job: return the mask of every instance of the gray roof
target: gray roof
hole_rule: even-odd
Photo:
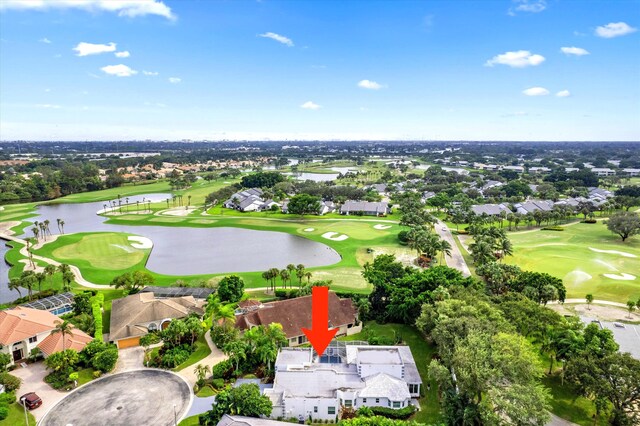
[[[377,202],[355,201],[350,200],[345,202],[341,208],[341,213],[354,212],[359,212],[386,213],[388,212],[388,203],[384,202]]]
[[[170,287],[148,286],[139,291],[142,293],[150,292],[154,294],[156,298],[180,297],[185,296],[192,296],[197,299],[207,299],[209,295],[215,291],[209,288],[195,287]]]
[[[487,214],[488,215],[499,215],[503,210],[507,213],[511,213],[511,210],[503,204],[484,204],[482,205],[472,205],[471,208],[472,212],[477,215]]]
[[[365,379],[366,386],[359,392],[358,396],[363,398],[374,397],[387,397],[393,401],[402,401],[411,398],[407,384],[401,380],[384,373],[379,373]]]

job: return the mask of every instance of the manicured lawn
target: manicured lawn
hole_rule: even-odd
[[[73,194],[52,201],[49,203],[80,203],[110,200],[116,199],[119,194],[122,197],[152,193],[170,192],[170,188],[168,180],[161,180],[148,183],[127,184],[121,187],[89,192]]]
[[[198,391],[197,396],[200,397],[208,397],[213,396],[217,393],[209,386],[204,386]]]
[[[425,396],[419,399],[421,410],[414,416],[414,420],[429,424],[433,424],[441,421],[440,408],[437,395],[437,388],[436,383],[428,380],[428,366],[432,358],[436,351],[435,347],[425,340],[415,327],[402,324],[380,324],[370,321],[364,324],[362,332],[357,334],[340,338],[340,340],[346,340],[350,341],[357,340],[367,341],[367,330],[378,336],[394,339],[398,335],[410,348],[423,382],[423,391]],[[426,387],[427,383],[431,383],[431,389],[428,391]]]
[[[23,406],[16,402],[17,403],[10,404],[9,407],[8,417],[4,420],[0,422],[0,424],[10,426],[26,426]],[[28,421],[29,426],[35,426],[36,422],[35,418],[31,413],[27,411]]]
[[[587,293],[593,294],[595,299],[610,300],[624,303],[630,299],[636,300],[640,295],[640,237],[632,237],[623,243],[619,237],[609,232],[601,221],[595,224],[578,224],[564,227],[565,231],[560,232],[535,230],[530,232],[510,233],[509,236],[514,246],[514,256],[505,258],[505,262],[519,265],[525,270],[544,272],[562,278],[567,289],[567,298],[584,298]],[[632,280],[617,280],[603,275],[612,274],[620,275],[624,273],[638,276]],[[615,251],[622,253],[609,253],[597,252],[591,249]]]
[[[595,407],[593,402],[583,397],[578,396],[573,388],[568,384],[561,385],[561,378],[557,375],[545,376],[541,382],[550,389],[552,397],[551,404],[552,408],[552,412],[562,418],[584,426],[590,426],[594,424]],[[598,419],[597,424],[607,424],[607,419],[602,416]]]
[[[94,380],[93,374],[95,369],[91,368],[86,368],[78,371],[78,386],[84,385],[85,384],[93,380]]]
[[[181,421],[178,425],[179,426],[198,426],[199,422],[198,415],[193,415],[195,416],[188,417]]]
[[[195,345],[196,349],[194,351],[185,362],[174,368],[173,371],[179,371],[191,366],[195,364],[199,361],[208,356],[212,352],[206,341],[204,335],[202,335],[196,340]]]

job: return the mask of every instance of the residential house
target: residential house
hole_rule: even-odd
[[[149,332],[166,328],[172,320],[186,317],[193,313],[201,316],[204,312],[203,308],[205,301],[201,299],[196,299],[192,296],[188,296],[161,298],[156,298],[153,292],[143,292],[112,301],[109,341],[115,343],[121,349],[139,345],[140,338]]]
[[[593,167],[595,168],[591,168],[591,171],[598,176],[602,177],[603,176],[613,176],[616,174],[615,170],[608,168],[601,168]]]
[[[238,210],[244,212],[268,210],[274,205],[280,207],[280,204],[270,199],[266,201],[263,197],[263,191],[258,188],[253,188],[241,191],[234,194],[226,201],[223,203],[224,207]]]
[[[324,201],[320,201],[319,209],[317,213],[319,215],[323,215],[334,212],[337,208],[336,204],[332,201]],[[281,206],[282,213],[288,214],[288,208],[289,200],[284,200]]]
[[[528,171],[530,172],[528,173],[547,173],[551,171],[551,169],[547,167],[529,167]]]
[[[519,173],[523,173],[524,171],[524,167],[522,166],[505,166],[501,169],[506,170],[513,171]]]
[[[62,320],[51,312],[20,306],[9,310],[0,311],[0,352],[11,354],[11,365],[27,358],[33,349],[38,348],[45,357],[65,349],[71,349],[80,352],[93,338],[77,328],[71,327],[71,335],[53,332]]]
[[[632,168],[624,168],[626,169],[622,169],[623,174],[626,176],[632,177],[636,176],[640,176],[640,169]]]
[[[490,189],[499,187],[505,185],[501,182],[493,180],[489,180],[480,188],[480,192],[484,195],[484,192]]]
[[[358,201],[348,200],[341,206],[340,213],[343,215],[355,215],[378,216],[384,216],[390,213],[391,210],[387,202],[374,202]]]
[[[564,168],[565,172],[569,173],[570,172],[576,172],[580,170],[579,168],[571,167],[566,167]]]
[[[377,183],[379,184],[373,184],[369,186],[369,189],[371,189],[375,191],[379,194],[383,194],[387,193],[389,189],[393,189],[386,184],[382,183]]]
[[[275,364],[275,376],[272,388],[263,390],[273,403],[272,418],[310,418],[315,422],[328,420],[333,421],[341,417],[342,409],[379,406],[394,409],[402,409],[411,404],[411,399],[419,397],[422,382],[409,346],[370,346],[362,342],[346,342],[334,341],[320,358],[312,348],[283,348],[279,351]]]
[[[507,214],[512,212],[505,204],[482,204],[480,205],[472,205],[471,210],[474,214],[479,216],[483,215],[494,216],[499,216],[503,211]]]
[[[554,201],[540,200],[530,200],[520,203],[514,204],[514,209],[515,207],[517,213],[523,214],[532,213],[539,210],[542,211],[549,211],[553,210]]]
[[[274,420],[261,418],[240,416],[225,414],[223,416],[217,424],[217,426],[284,426],[286,425],[291,426],[291,422],[285,422]]]
[[[272,323],[278,323],[283,326],[283,330],[289,342],[289,346],[297,346],[308,342],[306,335],[302,332],[302,328],[312,329],[312,295],[297,298],[260,304],[240,305],[236,313],[235,326],[242,330],[247,330],[258,325],[268,325]],[[329,292],[329,327],[338,329],[337,336],[354,334],[361,331],[362,326],[358,319],[357,310],[350,299],[340,299],[335,292]]]

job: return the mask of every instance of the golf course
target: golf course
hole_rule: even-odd
[[[505,259],[506,263],[518,265],[524,270],[548,273],[562,279],[567,289],[567,298],[577,298],[582,299],[588,294],[593,294],[594,298],[625,303],[630,299],[636,300],[640,295],[640,238],[631,238],[623,243],[619,237],[608,230],[601,220],[594,224],[580,223],[564,226],[564,231],[548,231],[536,230],[508,233],[514,247],[514,255]]]

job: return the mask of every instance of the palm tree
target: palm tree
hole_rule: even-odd
[[[56,267],[55,266],[51,264],[47,264],[44,269],[44,274],[50,278],[50,283],[52,287],[53,285],[53,275],[54,275],[56,271]]]
[[[288,269],[282,269],[279,273],[279,275],[283,284],[283,288],[287,289],[286,288],[286,282],[291,278],[290,273]]]
[[[39,293],[42,291],[41,286],[42,282],[46,279],[46,273],[44,272],[40,272],[35,274],[35,278],[38,284],[38,291]]]
[[[631,300],[630,300],[625,304],[627,305],[628,313],[629,313],[628,318],[632,318],[631,314],[635,308],[636,306],[636,305],[635,301]]]
[[[221,321],[225,324],[232,322],[235,318],[235,314],[234,309],[232,304],[223,305],[220,301],[220,299],[212,294],[207,300],[207,304],[205,310],[205,316],[210,317],[212,325]]]
[[[444,257],[445,255],[450,257],[451,255],[451,250],[452,248],[449,242],[445,240],[441,240],[439,246],[439,250],[441,254],[441,263],[445,262],[444,261]]]
[[[55,220],[57,221],[57,225],[59,232],[60,233],[61,233],[60,224],[61,220],[62,219],[58,218]],[[106,205],[104,205],[105,210],[106,209]]]
[[[56,326],[51,333],[53,334],[57,333],[61,333],[62,337],[62,341],[63,351],[67,350],[66,349],[65,336],[73,336],[72,328],[73,328],[72,324],[65,320],[63,321],[55,321]]]
[[[22,297],[20,287],[21,289],[21,280],[18,278],[14,278],[9,281],[8,286],[9,290],[14,290],[18,292],[20,298]]]
[[[299,286],[301,286],[302,282],[302,278],[304,278],[305,274],[305,267],[303,264],[299,264],[296,266],[296,270],[295,274],[299,281]]]
[[[203,383],[206,378],[207,375],[211,373],[211,369],[210,366],[201,364],[197,364],[195,368],[194,369],[194,374],[196,375],[197,379],[198,382]]]
[[[63,235],[64,233],[64,229],[65,221],[63,220],[60,221],[60,225],[62,232]]]
[[[303,275],[307,278],[307,284],[310,284],[310,280],[312,276],[312,273],[311,272],[307,272]]]
[[[513,255],[513,246],[509,239],[505,236],[505,237],[499,240],[498,242],[498,246],[500,253],[500,260],[501,262],[504,258],[504,257]]]
[[[38,227],[35,226],[31,229],[34,235],[34,236],[38,242],[39,238],[38,240],[39,231]]]
[[[50,222],[47,218],[44,222],[45,233],[46,232],[48,232],[50,236],[51,235],[50,228],[49,229]]]

